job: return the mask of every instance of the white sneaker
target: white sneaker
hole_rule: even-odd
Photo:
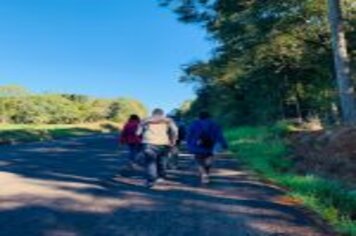
[[[136,171],[141,171],[142,169],[142,167],[135,163],[131,163],[131,168]]]
[[[207,174],[203,174],[201,177],[201,183],[204,184],[209,184],[210,183],[210,179],[208,175]]]
[[[165,181],[165,179],[163,178],[159,178],[154,182],[159,183],[164,183]]]
[[[148,188],[153,188],[155,186],[155,182],[153,181],[146,181],[145,186]]]

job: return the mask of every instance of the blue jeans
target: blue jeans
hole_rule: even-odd
[[[172,147],[171,147],[168,154],[167,163],[167,167],[170,169],[177,168],[178,166],[179,150],[180,149],[176,146]]]
[[[142,147],[141,144],[128,144],[128,149],[129,151],[128,158],[131,163],[136,161],[136,158],[139,153],[140,152]]]
[[[166,174],[166,160],[169,150],[169,146],[161,145],[157,145],[145,144],[144,147],[144,151],[146,159],[147,175],[147,180],[151,182],[153,182],[158,178],[165,178]]]

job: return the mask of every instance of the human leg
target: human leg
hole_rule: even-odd
[[[205,154],[205,155],[200,154],[195,156],[197,164],[198,164],[198,168],[201,180],[201,182],[205,184],[210,182],[209,176],[212,164],[213,159],[212,155]]]
[[[161,146],[160,149],[159,153],[157,157],[157,171],[158,177],[163,179],[166,178],[166,173],[167,161],[167,157],[170,153],[170,148],[166,146]]]
[[[132,164],[135,160],[136,156],[138,152],[137,153],[137,148],[136,144],[129,144],[128,147],[129,154],[128,155],[128,159]]]
[[[167,167],[170,169],[177,169],[178,165],[178,161],[179,151],[177,146],[173,146],[175,147],[171,147],[167,156]]]
[[[156,180],[158,177],[157,159],[158,157],[157,153],[157,149],[155,146],[151,145],[145,145],[144,149],[145,159],[147,174],[147,180],[148,184],[153,184]]]

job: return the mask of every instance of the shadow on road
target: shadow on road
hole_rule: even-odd
[[[280,189],[259,182],[246,172],[238,171],[236,161],[220,158],[213,176],[213,183],[209,186],[200,186],[195,175],[194,164],[189,156],[180,159],[181,170],[170,172],[170,181],[152,190],[143,187],[142,174],[133,172],[128,176],[121,176],[118,170],[124,161],[122,152],[117,150],[115,137],[110,136],[94,137],[53,142],[0,147],[0,235],[28,236],[37,235],[62,236],[81,235],[186,235],[291,235],[328,235],[297,207],[280,203],[276,200],[285,195]]]

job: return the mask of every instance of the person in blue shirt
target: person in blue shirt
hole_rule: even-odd
[[[210,114],[204,111],[199,114],[199,118],[192,123],[188,130],[187,141],[187,145],[188,149],[195,157],[197,162],[202,183],[206,184],[210,182],[209,175],[213,160],[214,153],[214,149],[220,147],[223,149],[227,149],[228,145],[226,140],[223,135],[223,132],[221,128],[216,122],[212,120]]]

